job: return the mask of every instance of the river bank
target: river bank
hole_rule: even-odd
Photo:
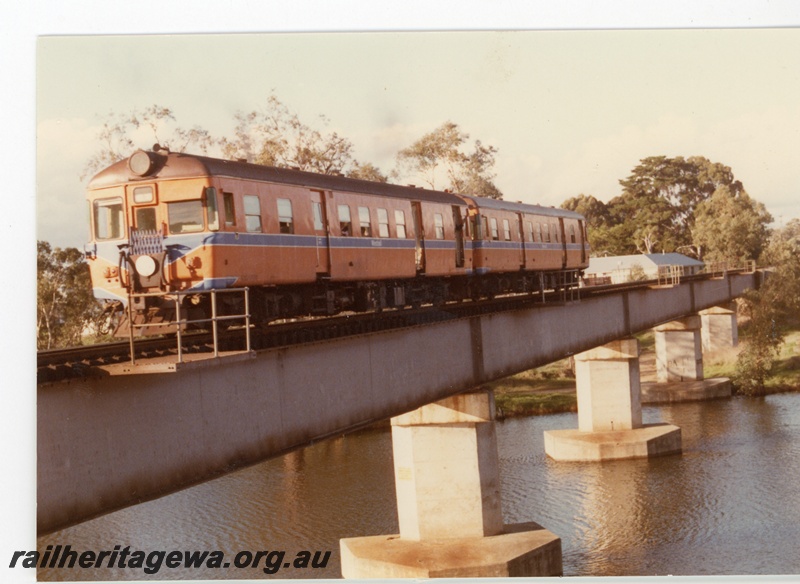
[[[574,372],[571,359],[565,359],[548,365],[486,384],[482,387],[494,390],[497,410],[497,419],[571,412],[577,412],[577,399]],[[800,329],[787,333],[766,384],[766,394],[770,394],[800,391]],[[734,378],[737,357],[743,345],[737,347],[704,355],[704,378],[723,377]],[[640,342],[640,374],[642,382],[656,382],[654,333],[648,332],[637,336]],[[742,329],[743,342],[746,342],[746,324]]]

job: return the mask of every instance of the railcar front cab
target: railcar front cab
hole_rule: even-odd
[[[92,240],[85,249],[93,279],[95,297],[106,302],[108,312],[123,311],[129,302],[134,325],[175,321],[174,299],[168,297],[169,292],[184,290],[202,282],[203,261],[199,255],[188,253],[197,246],[197,236],[207,231],[217,231],[219,227],[216,190],[205,177],[158,182],[156,175],[166,162],[166,154],[139,150],[127,160],[128,179],[112,186],[89,191],[90,220]],[[136,336],[174,332],[176,327],[159,326],[133,329]],[[124,311],[114,335],[121,337],[130,335],[130,324]]]

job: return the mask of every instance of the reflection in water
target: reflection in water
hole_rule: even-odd
[[[735,399],[644,408],[644,423],[665,421],[682,427],[684,454],[655,459],[596,463],[566,463],[549,460],[544,454],[543,431],[578,427],[576,414],[510,420],[497,424],[505,522],[536,521],[562,538],[565,576],[752,574],[800,574],[800,488],[800,393],[756,399]],[[368,431],[324,442],[153,502],[126,509],[39,539],[40,551],[48,545],[69,544],[73,549],[104,550],[119,545],[144,550],[221,550],[231,557],[241,550],[285,550],[291,559],[300,550],[333,552],[325,570],[283,570],[270,577],[259,569],[165,569],[150,577],[138,570],[39,570],[40,580],[117,579],[313,578],[340,576],[338,540],[343,537],[394,533],[398,531],[389,431]]]

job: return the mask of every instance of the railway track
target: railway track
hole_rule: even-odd
[[[487,300],[452,303],[415,309],[389,310],[378,313],[358,313],[325,318],[300,319],[251,329],[251,350],[260,350],[304,344],[369,333],[419,326],[444,321],[526,308],[536,305],[557,304],[577,300],[552,291],[543,297],[539,294],[513,295]],[[127,362],[131,358],[129,340],[116,342],[37,352],[37,383],[43,383],[72,378],[106,374],[100,366]],[[148,338],[135,340],[136,360],[177,354],[177,341],[173,336],[165,338]],[[659,285],[658,279],[582,288],[577,291],[581,299]],[[182,353],[213,352],[213,340],[210,332],[199,332],[182,334]],[[243,330],[234,328],[218,334],[219,351],[245,350]],[[681,278],[682,282],[714,277],[720,274],[701,274]],[[729,274],[746,270],[728,270]]]

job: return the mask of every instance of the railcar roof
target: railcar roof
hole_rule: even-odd
[[[156,170],[148,176],[142,177],[135,174],[128,168],[128,159],[122,160],[101,171],[91,179],[87,188],[94,189],[132,182],[186,178],[205,176],[220,176],[275,183],[302,186],[327,190],[351,192],[434,202],[453,205],[465,205],[464,200],[450,193],[419,188],[288,169],[194,155],[183,153],[170,153],[165,155],[156,154]]]
[[[552,216],[579,219],[584,219],[581,214],[568,210],[558,208],[507,201],[467,195],[461,195],[473,202],[478,209],[504,210],[505,211],[529,213],[547,216]]]

